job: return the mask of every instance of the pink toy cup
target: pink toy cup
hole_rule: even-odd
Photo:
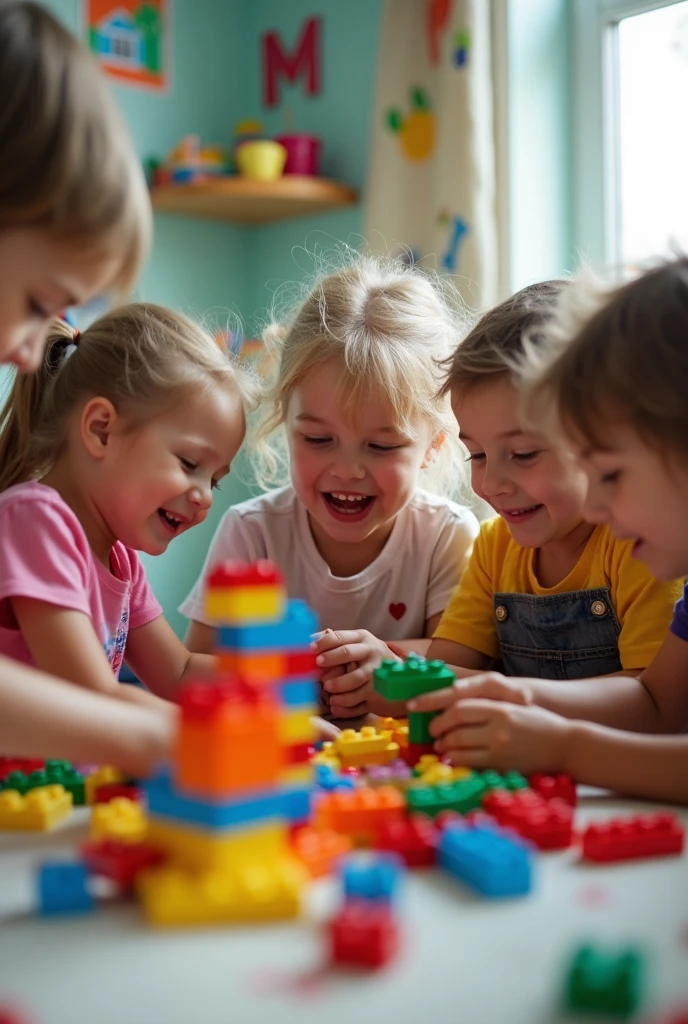
[[[276,137],[275,140],[287,149],[287,156],[283,174],[317,176],[319,169],[319,164],[321,141],[318,137],[306,134],[289,134]]]

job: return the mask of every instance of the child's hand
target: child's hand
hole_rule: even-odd
[[[410,711],[423,711],[442,710],[461,700],[476,698],[487,699],[523,705],[534,704],[533,694],[527,679],[509,678],[495,672],[486,673],[472,673],[465,678],[459,679],[450,687],[425,694],[411,701],[408,706]]]
[[[435,747],[438,754],[448,756],[452,764],[483,768],[490,767],[499,770],[517,770],[525,774],[536,771],[557,772],[565,770],[567,746],[572,728],[571,721],[537,706],[526,706],[494,700],[476,699],[457,699],[430,723],[430,732],[436,738]]]
[[[337,631],[327,629],[316,636],[311,646],[317,654],[316,663],[321,671],[323,688],[329,696],[330,713],[336,718],[350,718],[369,713],[385,716],[406,713],[404,704],[390,704],[373,690],[373,674],[384,659],[400,660],[384,643],[365,630]]]

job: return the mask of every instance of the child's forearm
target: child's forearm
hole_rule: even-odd
[[[684,804],[688,804],[688,736],[657,737],[645,736],[604,727],[586,722],[572,722],[560,769],[572,775],[578,782],[602,787],[633,796]]]
[[[666,732],[668,727],[663,723],[656,704],[639,678],[628,676],[609,676],[601,678],[572,681],[536,680],[528,679],[527,684],[532,693],[535,704],[570,719],[582,719],[613,728],[645,733]]]
[[[157,762],[169,758],[171,753],[177,710],[168,704],[163,712],[137,707],[54,678],[6,659],[0,659],[0,754],[21,757],[53,757],[85,762],[112,763],[133,774],[144,774]]]
[[[118,699],[130,704],[159,711],[164,711],[170,708],[171,702],[154,694],[147,690],[135,685],[120,683],[117,688],[113,693]]]

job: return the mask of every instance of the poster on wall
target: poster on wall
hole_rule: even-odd
[[[84,30],[87,41],[104,73],[120,82],[157,91],[168,91],[171,79],[171,35],[172,29],[171,0],[82,0]]]

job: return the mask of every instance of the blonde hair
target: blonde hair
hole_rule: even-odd
[[[58,241],[91,248],[121,260],[114,287],[122,296],[130,289],[149,247],[152,222],[150,204],[142,169],[122,119],[89,52],[38,3],[0,0],[0,231],[19,227],[42,228]]]
[[[611,289],[590,274],[582,275],[562,297],[556,315],[546,329],[544,346],[528,352],[523,371],[529,379],[524,401],[528,414],[580,441],[603,450],[610,426],[626,423],[658,451],[688,457],[688,258],[680,258],[654,267],[625,285]]]
[[[526,345],[536,348],[545,324],[553,314],[557,300],[569,282],[562,279],[542,282],[527,286],[483,314],[443,365],[445,375],[439,392],[442,396],[469,389],[485,382],[507,377],[516,387],[520,384],[521,366]]]
[[[276,359],[276,378],[266,395],[267,414],[256,430],[254,453],[256,478],[265,489],[288,481],[288,459],[283,427],[292,393],[309,372],[335,359],[342,369],[337,397],[344,415],[353,416],[372,393],[382,390],[391,407],[395,427],[410,438],[416,437],[419,418],[430,424],[434,435],[445,437],[427,474],[428,485],[454,494],[463,487],[463,468],[448,400],[438,397],[439,375],[438,361],[446,357],[459,340],[464,314],[460,299],[452,283],[393,259],[355,254],[345,266],[319,277],[283,323],[272,323],[263,330],[263,342]]]
[[[128,430],[134,430],[148,419],[173,407],[191,388],[216,386],[235,389],[247,410],[256,404],[257,386],[246,370],[239,368],[208,334],[184,316],[155,304],[134,303],[105,314],[78,336],[63,320],[55,321],[48,339],[42,366],[34,375],[17,375],[0,416],[0,490],[46,473],[64,447],[70,414],[91,396],[108,398],[124,419]]]

